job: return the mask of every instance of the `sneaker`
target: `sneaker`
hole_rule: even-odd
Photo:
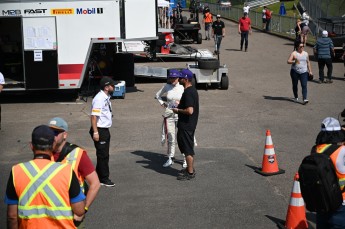
[[[169,158],[163,165],[163,167],[168,167],[172,165],[173,164],[174,164],[173,160],[169,157]]]
[[[249,51],[247,50],[249,49],[245,48],[245,52]]]
[[[187,180],[191,180],[191,179],[195,178],[196,172],[195,174],[195,170],[193,174],[189,174],[186,169],[184,172],[184,173],[178,175],[177,180],[183,181]]]
[[[109,187],[114,187],[115,186],[115,182],[114,184],[111,180],[108,179],[108,180],[101,182],[100,181],[101,185],[103,185]]]
[[[185,158],[182,165],[183,168],[187,168],[187,163]]]
[[[318,82],[320,84],[325,83],[325,81],[320,79]]]
[[[310,101],[308,99],[304,99],[303,102],[304,105],[308,103]]]
[[[293,100],[295,103],[299,102],[299,99],[297,98],[293,98]]]
[[[243,47],[240,47],[240,51],[243,51]]]
[[[327,82],[325,83],[333,83],[333,80],[329,79],[325,81]]]

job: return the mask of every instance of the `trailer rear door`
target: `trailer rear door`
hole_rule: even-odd
[[[58,60],[56,32],[56,24],[55,17],[31,17],[23,19],[24,54],[25,81],[26,89],[58,89]]]

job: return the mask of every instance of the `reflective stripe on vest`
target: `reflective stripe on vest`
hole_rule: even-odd
[[[83,151],[81,148],[77,147],[75,149],[68,154],[62,162],[65,163],[67,163],[66,162],[72,166],[72,168],[77,176],[77,177],[79,181],[80,186],[83,192],[84,193],[85,193],[84,186],[84,178],[80,175],[78,171],[77,164],[79,165],[80,161]],[[79,162],[78,160],[79,157]]]
[[[73,214],[70,207],[66,203],[50,182],[50,180],[60,172],[66,165],[58,163],[50,163],[41,170],[37,166],[33,161],[20,164],[20,166],[23,171],[29,177],[30,181],[29,183],[19,197],[18,214],[20,218],[36,218],[41,217],[48,216],[59,219],[69,219],[73,218]],[[30,206],[30,204],[33,200],[38,194],[44,195],[51,206],[52,207],[44,207]]]
[[[343,189],[345,186],[345,147],[341,146],[339,148],[330,155],[330,157],[335,167],[337,176],[338,178],[340,188]],[[322,153],[332,145],[330,144],[324,144],[317,146],[317,150],[316,148],[317,153]],[[345,198],[345,193],[343,193],[343,198]]]
[[[212,18],[212,14],[210,13],[208,13],[204,16],[207,16],[205,18],[205,22],[208,23],[212,23],[213,19]]]

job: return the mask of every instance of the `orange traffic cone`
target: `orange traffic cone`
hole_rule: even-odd
[[[306,213],[304,205],[304,201],[302,197],[299,180],[299,176],[297,172],[294,178],[294,182],[289,205],[286,218],[286,222],[285,225],[286,229],[304,229],[308,228],[308,224],[306,218]]]
[[[266,133],[266,138],[265,151],[263,157],[262,165],[262,169],[256,169],[255,172],[259,173],[259,174],[267,176],[271,175],[275,175],[285,173],[285,170],[279,169],[278,166],[278,161],[277,161],[271,136],[270,130],[267,130]]]

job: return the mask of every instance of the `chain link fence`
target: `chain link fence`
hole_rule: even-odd
[[[270,26],[270,32],[283,36],[288,38],[295,39],[296,35],[295,34],[295,29],[297,17],[281,16],[277,14],[272,14]],[[234,6],[232,7],[223,7],[218,4],[212,3],[202,3],[208,5],[212,14],[214,15],[219,14],[223,17],[234,21],[238,22],[239,18],[243,16],[243,8]],[[262,13],[260,12],[250,11],[249,14],[253,27],[257,29],[263,29],[262,17]],[[315,35],[314,33],[312,37]]]

